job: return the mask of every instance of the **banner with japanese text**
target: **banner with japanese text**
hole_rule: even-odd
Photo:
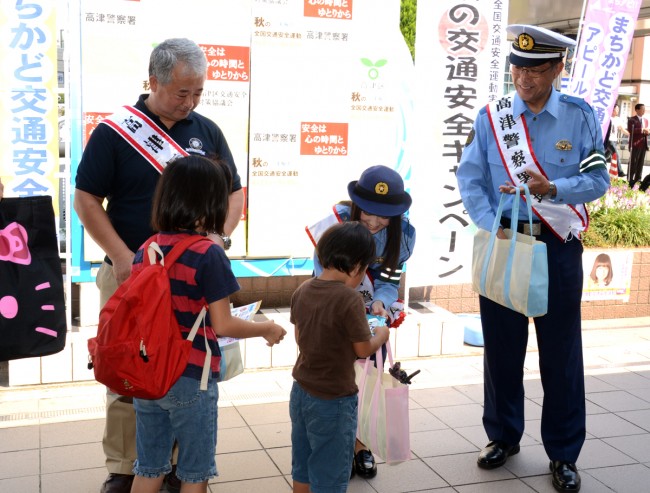
[[[330,214],[335,203],[348,199],[347,183],[358,178],[363,170],[372,165],[383,164],[397,170],[409,184],[414,139],[412,93],[414,71],[412,58],[399,29],[400,15],[400,0],[342,0],[338,2],[317,2],[313,0],[289,0],[281,2],[253,2],[254,25],[251,44],[251,80],[248,251],[249,256],[312,257],[313,247],[304,229]]]
[[[418,245],[408,265],[408,286],[420,286],[440,284],[459,284],[470,281],[473,235],[476,229],[463,207],[457,185],[455,174],[467,138],[479,109],[502,95],[506,56],[509,52],[507,38],[508,1],[483,0],[468,2],[456,0],[419,0],[417,6],[417,33],[415,66],[417,83],[415,99],[418,149],[412,175],[413,204],[411,218],[417,229]]]
[[[82,117],[80,133],[83,147],[95,127],[106,117],[122,106],[135,104],[140,94],[149,92],[148,69],[150,53],[157,43],[169,38],[184,37],[191,39],[204,49],[208,62],[207,78],[197,111],[217,123],[226,137],[246,193],[247,185],[249,85],[250,81],[250,50],[251,0],[232,2],[225,0],[186,0],[180,9],[178,2],[171,0],[81,0],[80,22],[81,50],[81,96],[79,100]],[[80,275],[89,268],[89,263],[101,261],[104,254],[85,233],[80,241],[84,245],[73,249],[73,275]],[[246,255],[246,221],[245,216],[233,235],[233,245],[229,255]],[[71,172],[73,187],[77,163],[73,162]],[[204,18],[205,22],[197,22],[197,15]]]
[[[58,107],[57,82],[57,43],[54,1],[48,0],[32,0],[28,2],[17,0],[3,0],[0,5],[0,94],[0,177],[4,185],[4,196],[20,197],[42,195],[52,196],[57,219],[59,204],[59,157],[57,135]]]
[[[569,91],[573,95],[583,98],[595,108],[601,125],[603,137],[607,131],[613,107],[617,99],[619,86],[624,72],[642,0],[619,1],[615,0],[589,0],[581,28],[577,50],[575,51]]]

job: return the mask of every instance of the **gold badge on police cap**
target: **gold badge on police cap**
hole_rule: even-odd
[[[568,151],[572,150],[572,145],[570,141],[566,140],[560,140],[555,144],[555,148],[558,150],[564,151]]]
[[[518,36],[518,44],[520,49],[525,51],[529,51],[533,49],[535,44],[535,43],[534,39],[527,33],[523,33]]]

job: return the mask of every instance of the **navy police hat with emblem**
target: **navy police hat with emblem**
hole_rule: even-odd
[[[509,58],[511,64],[520,67],[532,67],[540,65],[552,60],[563,59],[567,47],[575,46],[576,42],[570,38],[542,27],[520,24],[513,24],[506,27],[508,32],[516,38],[511,47]]]
[[[388,167],[381,165],[377,165],[368,168],[362,173],[358,181],[353,181],[348,184],[348,193],[352,202],[365,212],[372,215],[387,217],[400,216],[410,208],[412,201],[411,197],[404,189],[404,184],[400,174]]]

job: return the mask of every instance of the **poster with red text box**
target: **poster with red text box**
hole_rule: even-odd
[[[246,46],[229,46],[207,45],[201,45],[205,52],[208,63],[207,81],[231,81],[248,83],[250,79],[250,47]]]
[[[304,13],[305,17],[311,17],[329,19],[338,19],[351,20],[353,12],[353,0],[340,0],[336,1],[320,0],[306,0],[304,3]]]
[[[317,156],[343,156],[347,155],[348,135],[348,128],[349,124],[345,123],[309,122],[303,122],[301,125],[301,141],[300,154],[304,156],[308,155]]]
[[[408,184],[411,162],[408,140],[413,136],[412,104],[413,62],[399,29],[400,0],[375,1],[363,0],[326,2],[315,0],[289,0],[285,2],[258,2],[253,4],[254,26],[251,45],[251,103],[248,252],[250,256],[293,257],[312,257],[313,247],[304,228],[330,214],[334,203],[348,199],[347,186],[350,181],[357,180],[364,169],[377,164],[383,164],[397,170]]]
[[[73,139],[79,139],[84,147],[90,134],[102,118],[124,105],[134,105],[140,94],[149,92],[149,59],[152,49],[163,40],[178,37],[191,39],[204,49],[209,67],[200,103],[196,111],[216,122],[224,133],[234,158],[244,189],[247,185],[249,84],[250,72],[250,42],[251,0],[185,0],[181,9],[175,0],[143,0],[126,2],[121,0],[80,0],[80,41],[83,48],[80,69],[81,95],[72,94],[71,107],[80,109],[81,121],[71,127],[80,129]],[[89,267],[84,261],[100,261],[104,256],[88,236],[71,234],[74,243],[83,238],[83,245],[72,243],[72,259],[73,275],[86,278]],[[244,220],[232,235],[233,245],[228,253],[232,256],[246,255],[246,232],[245,215],[241,214]],[[197,21],[197,13],[211,13],[200,22]],[[72,163],[71,175],[75,176],[77,163]]]
[[[113,113],[99,112],[88,112],[83,114],[82,123],[83,121],[83,135],[84,137],[83,142],[85,146],[92,133],[95,129],[104,119]]]

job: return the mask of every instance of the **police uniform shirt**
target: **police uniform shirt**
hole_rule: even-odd
[[[525,116],[533,151],[539,164],[544,170],[549,180],[554,182],[557,188],[557,195],[553,201],[557,203],[576,204],[589,202],[598,198],[604,194],[609,184],[608,170],[599,169],[588,173],[579,173],[580,162],[594,149],[603,151],[603,139],[600,125],[592,108],[580,98],[564,95],[553,89],[543,110],[535,116],[515,92],[513,102],[513,118]],[[510,180],[502,161],[486,110],[482,108],[479,113],[463,153],[457,173],[457,178],[463,202],[473,222],[482,229],[491,231],[500,197],[499,186]],[[509,217],[512,204],[512,198],[504,208],[504,216]],[[525,207],[520,213],[520,219],[528,219]]]

